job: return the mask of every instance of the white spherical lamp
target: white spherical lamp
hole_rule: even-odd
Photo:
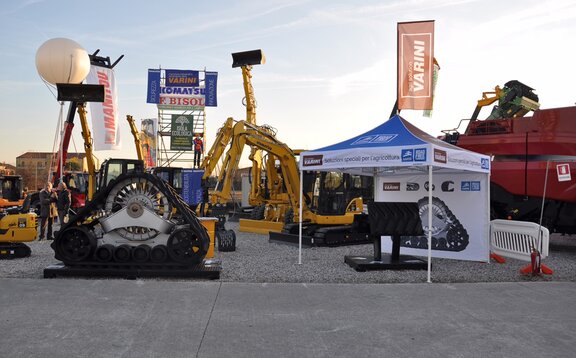
[[[85,49],[80,45],[72,40],[64,38],[55,38],[44,42],[36,52],[36,67],[39,74],[44,80],[52,84],[60,83],[79,84],[85,79],[90,70],[90,59]]]

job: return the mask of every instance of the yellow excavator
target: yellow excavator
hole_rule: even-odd
[[[30,212],[30,194],[22,200],[22,177],[18,175],[0,175],[0,259],[10,259],[30,256],[32,250],[23,242],[30,242],[35,240],[37,235],[37,215]]]
[[[301,178],[294,151],[287,145],[276,138],[267,127],[253,125],[241,120],[234,127],[231,145],[226,155],[222,181],[223,185],[221,189],[214,192],[211,201],[225,200],[232,181],[227,178],[237,166],[244,147],[248,146],[264,151],[277,162],[279,175],[275,186],[283,188],[266,200],[266,214],[262,220],[240,219],[240,230],[266,234],[270,233],[271,241],[298,242],[292,227],[299,222],[299,209],[302,204],[302,220],[304,224],[305,240],[318,245],[336,245],[368,242],[367,217],[362,214],[365,200],[372,200],[372,178],[335,173],[305,172],[303,180],[304,203],[300,203],[299,191]]]

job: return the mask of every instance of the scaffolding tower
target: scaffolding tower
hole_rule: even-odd
[[[158,129],[156,141],[157,145],[157,160],[156,165],[160,167],[178,167],[189,168],[193,167],[194,159],[194,148],[191,150],[171,150],[171,128],[173,115],[183,115],[192,116],[193,127],[192,140],[199,134],[204,144],[202,149],[201,160],[204,157],[206,144],[206,115],[204,106],[179,106],[158,104]],[[199,77],[200,87],[205,81],[205,70],[199,71],[200,79]],[[162,87],[165,83],[165,78],[161,76],[160,83]]]
[[[158,130],[157,137],[158,149],[157,166],[164,167],[193,167],[194,150],[189,151],[179,150],[170,150],[171,138],[172,115],[193,115],[193,137],[199,134],[206,148],[205,132],[206,134],[206,117],[204,108],[189,110],[173,109],[163,108],[160,104],[158,107]],[[204,156],[204,147],[202,153],[202,159]]]

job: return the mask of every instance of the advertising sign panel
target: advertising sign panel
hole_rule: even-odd
[[[191,151],[193,147],[193,115],[172,115],[171,124],[171,129],[170,150],[174,150]]]
[[[190,205],[194,205],[198,204],[202,202],[202,189],[201,182],[204,171],[202,170],[186,169],[182,169],[182,197],[186,203]]]
[[[117,113],[117,104],[118,102],[114,71],[111,69],[99,66],[92,66],[86,80],[87,84],[98,84],[104,86],[105,94],[104,102],[90,102],[90,114],[92,119],[93,143],[93,150],[121,150],[118,114]]]
[[[432,109],[433,95],[434,51],[434,21],[424,21],[422,22],[409,22],[397,24],[398,39],[398,86],[397,91],[398,109],[405,109],[428,110]]]
[[[432,211],[432,257],[479,261],[489,261],[489,206],[488,195],[489,185],[486,175],[479,173],[441,174],[434,174],[432,186],[428,181],[428,177],[420,175],[399,175],[377,178],[375,201],[394,202],[417,202],[424,231],[427,232],[428,224],[428,211]],[[428,255],[427,235],[422,236],[402,236],[400,253],[405,255],[424,256]],[[389,237],[382,237],[382,252],[391,253],[392,243]],[[429,209],[428,192],[432,190],[432,207]]]
[[[170,70],[148,69],[147,103],[157,104],[160,109],[185,110],[201,110],[206,106],[213,107],[217,107],[217,72],[205,72],[204,81],[199,78],[199,71],[185,70]],[[162,70],[165,74],[164,80],[162,80]]]
[[[140,136],[142,151],[144,156],[144,160],[147,167],[155,167],[157,158],[157,150],[156,135],[158,130],[157,127],[157,123],[158,123],[156,118],[152,118],[148,119],[141,119],[141,131]]]
[[[158,68],[157,70],[153,69],[149,69],[148,72],[147,100],[147,103],[155,103],[153,104],[159,103],[160,99],[160,90],[161,72]]]
[[[192,70],[183,70],[165,69],[165,87],[195,87],[199,86],[199,72]]]

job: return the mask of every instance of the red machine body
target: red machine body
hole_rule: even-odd
[[[493,156],[491,172],[491,202],[493,218],[514,219],[538,222],[542,205],[542,198],[546,197],[543,224],[553,231],[576,234],[576,150],[576,107],[567,107],[536,110],[531,117],[481,120],[471,121],[464,133],[452,138],[456,145],[469,150]],[[558,181],[557,164],[567,164],[575,177],[572,181]],[[548,165],[548,176],[546,181],[546,169]],[[545,181],[547,191],[544,193]]]

